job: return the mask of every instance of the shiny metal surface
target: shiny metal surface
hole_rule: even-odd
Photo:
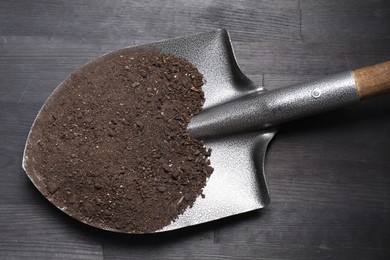
[[[264,175],[263,161],[267,146],[276,131],[276,127],[262,132],[246,133],[225,138],[218,136],[205,140],[206,146],[212,148],[212,153],[210,158],[212,167],[215,169],[204,189],[205,198],[198,197],[193,207],[186,210],[184,214],[179,216],[177,220],[159,231],[166,231],[211,221],[265,207],[270,201]],[[237,64],[234,55],[229,36],[226,30],[222,29],[200,34],[154,43],[140,48],[151,47],[185,58],[195,65],[204,76],[205,82],[203,88],[206,100],[204,107],[204,111],[252,93],[259,93],[264,91],[258,87],[242,73]]]
[[[272,91],[254,93],[220,105],[205,110],[194,118],[189,126],[190,132],[195,136],[204,138],[256,131],[300,118],[332,110],[358,101],[358,94],[355,86],[355,82],[351,72],[345,72],[326,77],[315,81]]]
[[[159,231],[166,231],[211,221],[225,217],[261,208],[269,204],[269,197],[264,177],[263,160],[268,143],[272,138],[277,129],[269,129],[262,132],[239,135],[229,138],[214,138],[206,140],[206,146],[212,148],[211,165],[215,169],[204,190],[205,198],[199,196],[192,208],[190,208],[174,222]],[[183,57],[193,63],[203,75],[206,82],[203,87],[205,94],[206,101],[204,105],[204,109],[210,108],[251,93],[264,91],[259,88],[241,72],[236,62],[228,34],[226,30],[222,29],[201,34],[188,36],[144,45],[129,47],[129,49],[135,50],[140,49],[144,50],[149,48]],[[31,180],[37,188],[42,186],[39,174],[32,171],[28,165],[29,160],[25,149],[23,160],[23,167]],[[62,82],[51,95],[51,96],[63,86]],[[50,96],[46,102],[50,102]],[[109,226],[105,229],[110,230]]]
[[[204,190],[205,198],[198,197],[193,207],[188,209],[174,222],[161,230],[165,231],[198,224],[262,208],[269,204],[270,200],[265,180],[263,163],[268,143],[274,135],[273,131],[268,132],[247,134],[207,141],[206,146],[212,147],[211,164],[215,167],[215,171],[208,181]]]

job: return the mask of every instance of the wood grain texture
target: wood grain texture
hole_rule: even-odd
[[[305,42],[341,42],[353,44],[360,42],[374,41],[380,39],[389,39],[390,23],[387,22],[390,17],[390,2],[383,0],[375,1],[365,0],[361,1],[345,0],[341,1],[335,0],[326,1],[308,0],[300,0],[300,8],[302,15],[302,37]]]
[[[360,100],[362,100],[384,94],[390,93],[390,61],[362,68],[352,71],[356,84],[356,86]]]
[[[22,153],[29,129],[41,105],[59,83],[70,73],[90,60],[118,48],[224,27],[230,32],[235,52],[241,67],[258,85],[273,89],[300,83],[340,71],[355,69],[390,59],[390,5],[388,1],[317,0],[207,1],[160,1],[94,0],[81,1],[40,0],[29,2],[18,0],[5,0],[0,2],[0,259],[306,259],[390,259],[390,253],[390,105],[390,97],[383,96],[334,112],[300,120],[282,126],[269,147],[266,159],[265,170],[271,198],[270,206],[262,210],[191,228],[149,236],[120,235],[94,229],[75,221],[52,206],[34,187],[21,169]]]
[[[103,259],[103,253],[102,248],[99,242],[81,233],[71,225],[72,221],[57,221],[51,218],[52,213],[56,214],[60,218],[65,217],[59,212],[52,212],[53,208],[47,206],[47,204],[40,205],[34,204],[23,204],[19,205],[2,203],[0,209],[1,220],[0,225],[3,234],[0,240],[0,259],[7,259],[92,259]]]

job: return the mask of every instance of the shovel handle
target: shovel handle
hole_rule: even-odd
[[[352,104],[365,99],[390,92],[390,61],[351,71],[330,75],[321,79],[289,87],[247,95],[235,100],[204,110],[192,119],[188,129],[193,136],[203,138],[211,138],[226,135],[257,131],[297,119],[313,115],[332,110]]]
[[[390,61],[389,61],[351,71],[355,80],[356,86],[357,92],[358,90],[359,99],[362,100],[384,94],[390,93]]]

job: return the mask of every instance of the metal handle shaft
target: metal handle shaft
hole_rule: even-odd
[[[355,80],[351,72],[345,72],[326,77],[315,81],[285,88],[248,95],[224,104],[204,110],[192,119],[188,128],[191,134],[196,137],[203,138],[221,137],[226,135],[243,133],[260,130],[264,128],[273,126],[293,120],[315,114],[324,112],[357,102],[359,98],[355,83]]]

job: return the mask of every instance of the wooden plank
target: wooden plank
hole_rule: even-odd
[[[301,24],[302,26],[301,31],[304,41],[309,42],[341,42],[349,42],[353,44],[369,40],[381,38],[382,39],[390,39],[389,31],[390,29],[390,24],[388,21],[390,17],[390,3],[387,1],[352,1],[354,0],[340,1],[335,0],[327,1],[301,0],[300,6],[302,18]]]
[[[31,241],[30,239],[26,241],[20,240],[19,239],[13,241],[9,240],[5,241],[0,241],[0,257],[3,259],[54,259],[58,260],[77,259],[89,259],[93,260],[104,259],[103,255],[98,246],[93,246],[81,244],[77,242],[70,242],[66,243],[62,242],[44,241]]]
[[[239,63],[244,72],[248,74],[265,74],[288,75],[325,75],[335,73],[390,60],[390,55],[386,46],[390,41],[385,40],[379,42],[357,43],[352,46],[347,43],[339,43],[335,44],[324,42],[320,43],[284,42],[276,42],[272,43],[266,42],[253,42],[247,43],[233,42],[234,49]]]
[[[102,245],[104,249],[104,254],[105,260],[114,259],[181,259],[185,258],[192,259],[205,259],[208,257],[214,258],[213,254],[215,246],[214,239],[213,228],[212,224],[206,224],[206,228],[190,228],[148,237],[140,236],[115,236],[101,237]]]
[[[306,82],[309,82],[320,78],[326,75],[291,75],[285,74],[281,75],[267,74],[266,74],[262,77],[264,77],[264,87],[269,90],[275,89],[292,86]]]
[[[389,146],[389,97],[384,97],[327,114],[301,120],[283,126],[271,144],[266,159],[265,170],[272,201],[270,206],[263,210],[192,228],[150,236],[138,236],[115,234],[92,229],[71,219],[51,205],[33,186],[20,167],[24,144],[29,129],[39,108],[55,86],[80,65],[107,52],[122,47],[224,27],[229,30],[240,66],[258,85],[273,89],[296,84],[336,72],[368,65],[390,59],[389,46],[390,5],[388,1],[362,1],[344,0],[315,1],[311,0],[264,1],[153,1],[74,1],[51,1],[39,0],[32,3],[21,1],[0,1],[0,177],[0,258],[11,259],[223,259],[390,259],[390,235]]]
[[[101,1],[85,1],[81,3],[77,1],[58,2],[34,1],[34,5],[25,5],[23,9],[17,1],[0,4],[0,22],[2,30],[0,35],[6,36],[11,35],[37,36],[42,35],[77,39],[81,41],[92,41],[97,44],[109,39],[113,41],[120,39],[132,37],[150,40],[173,37],[185,34],[194,33],[224,27],[235,33],[242,38],[255,40],[268,39],[290,39],[295,40],[299,39],[299,13],[296,0],[289,0],[282,3],[274,3],[270,1],[246,1],[234,2],[218,1],[198,3],[198,1],[163,1],[159,3],[152,1],[117,1],[114,6],[111,2],[99,0]]]
[[[341,1],[335,0],[320,1],[312,0],[299,0],[299,10],[310,10],[321,9],[320,12],[325,12],[327,9],[332,11],[336,9],[340,10],[363,11],[368,7],[380,9],[386,9],[389,5],[388,1],[378,0],[362,0],[358,1],[350,0],[345,0]],[[355,29],[354,27],[351,29]],[[345,14],[348,15],[348,13]]]
[[[219,239],[224,242],[221,246],[221,254],[233,255],[237,258],[255,256],[266,259],[270,258],[283,259],[320,259],[324,258],[337,259],[344,259],[355,258],[368,259],[377,258],[384,259],[389,252],[385,244],[379,250],[377,241],[386,241],[388,234],[375,224],[375,220],[383,218],[383,212],[375,212],[362,208],[348,209],[334,208],[313,203],[308,204],[297,202],[279,203],[273,200],[273,205],[259,213],[260,218],[251,220],[232,227],[227,225],[219,228]],[[370,237],[356,231],[363,226],[371,227],[374,231]],[[349,220],[355,216],[354,221]],[[308,213],[313,210],[313,214]],[[254,226],[258,227],[255,231]],[[368,243],[367,239],[371,239]]]
[[[0,259],[103,259],[103,252],[99,243],[81,232],[86,227],[80,228],[80,225],[75,225],[75,221],[65,216],[60,216],[61,212],[53,207],[46,205],[41,206],[28,204],[20,205],[6,204],[2,203],[0,207],[0,229],[3,231],[0,239]]]
[[[25,103],[15,102],[0,102],[0,119],[2,123],[0,125],[0,135],[15,134],[20,137],[21,136],[27,136],[33,122],[42,104],[38,103],[31,103],[23,102]]]
[[[20,136],[14,135],[6,135],[8,136],[0,135],[0,141],[1,145],[0,152],[0,175],[2,178],[0,184],[0,189],[1,193],[0,200],[0,205],[5,204],[21,204],[30,203],[34,204],[38,201],[36,196],[32,196],[32,194],[40,196],[33,188],[31,183],[28,179],[21,167],[22,163],[22,157],[25,139],[26,139],[25,135]]]

